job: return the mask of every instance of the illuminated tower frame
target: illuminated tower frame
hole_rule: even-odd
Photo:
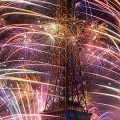
[[[55,51],[58,55],[57,61],[53,56],[52,60],[52,64],[54,64],[62,67],[56,68],[52,68],[50,80],[50,84],[54,84],[56,86],[49,86],[48,90],[48,94],[46,100],[45,109],[43,113],[44,114],[42,118],[44,120],[65,120],[63,119],[70,120],[90,120],[91,115],[92,114],[87,112],[86,98],[85,94],[86,90],[84,80],[82,76],[82,72],[80,62],[79,53],[81,50],[81,48],[79,46],[80,43],[76,41],[70,42],[69,41],[66,36],[66,38],[62,41],[62,47],[52,51],[54,53]],[[73,0],[58,0],[57,10],[56,14],[57,18],[60,23],[61,24],[65,22],[68,22],[69,25],[69,20],[74,19],[74,14],[74,10],[72,10],[72,7],[75,4],[71,1]],[[48,115],[46,118],[45,115]],[[73,11],[73,14],[72,12],[70,11]],[[71,17],[72,15],[73,17],[73,18]]]

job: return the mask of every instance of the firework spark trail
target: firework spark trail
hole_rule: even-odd
[[[43,14],[37,11],[27,9],[21,5],[35,7],[41,9],[51,10],[51,8],[43,6],[46,5],[57,6],[52,3],[39,0],[0,0],[0,9],[1,11],[0,19],[6,20],[6,24],[1,26],[0,29],[0,35],[11,33],[5,38],[3,37],[0,44],[1,51],[0,53],[2,57],[0,59],[1,61],[0,66],[1,68],[0,73],[1,85],[0,94],[2,93],[4,97],[0,99],[0,108],[2,109],[3,106],[8,106],[6,107],[10,110],[9,114],[5,112],[0,119],[10,120],[10,119],[31,120],[35,118],[41,120],[41,116],[39,114],[43,109],[45,100],[46,99],[42,100],[42,96],[46,96],[48,95],[47,91],[48,87],[46,87],[46,93],[43,93],[36,87],[33,90],[32,85],[36,84],[36,86],[46,86],[58,87],[57,85],[49,84],[49,77],[51,74],[50,68],[52,67],[62,69],[65,67],[55,64],[51,64],[51,59],[54,55],[57,61],[58,56],[57,53],[52,53],[51,50],[54,49],[58,50],[61,49],[66,49],[61,46],[62,39],[66,39],[66,36],[68,37],[67,40],[70,40],[70,42],[75,43],[77,40],[82,39],[81,36],[85,36],[86,41],[82,41],[79,46],[82,46],[82,51],[80,51],[80,55],[81,61],[86,69],[84,73],[90,75],[91,81],[94,85],[119,93],[120,89],[119,88],[120,80],[119,82],[120,70],[120,51],[119,44],[120,40],[119,29],[120,31],[119,25],[114,24],[110,21],[106,20],[100,16],[95,15],[93,11],[96,11],[107,14],[115,19],[118,24],[120,18],[119,13],[119,4],[118,0],[103,2],[100,0],[95,0],[91,1],[87,0],[82,1],[86,3],[82,6],[81,2],[77,3],[75,7],[82,7],[82,11],[80,11],[80,14],[84,14],[86,17],[82,24],[87,24],[84,29],[85,33],[82,32],[81,27],[77,26],[80,32],[74,36],[74,29],[69,31],[68,32],[69,28],[66,29],[67,23],[61,25],[57,23],[57,19]],[[87,102],[93,107],[89,109],[92,110],[94,107],[98,109],[93,112],[92,120],[110,119],[112,120],[111,116],[108,117],[108,113],[102,109],[103,114],[99,113],[100,106],[106,106],[112,108],[109,110],[117,109],[119,112],[119,107],[116,105],[108,103],[103,103],[96,100],[94,106],[94,102]],[[26,23],[15,24],[17,23],[7,24],[6,18],[10,16],[18,16],[23,15],[27,17],[36,18],[36,22]],[[111,97],[120,99],[119,95],[115,95],[106,91],[103,93],[100,91],[93,90],[89,92],[93,94],[97,97],[98,95],[104,97]],[[10,93],[11,97],[9,99],[6,87],[10,89]],[[108,26],[103,26],[99,21],[106,24]],[[91,19],[91,23],[87,23],[87,19]],[[105,82],[114,84],[110,86]],[[41,22],[41,18],[46,20]],[[67,36],[63,31],[67,31]],[[99,72],[100,71],[104,71],[104,74]],[[83,54],[86,60],[82,58]],[[33,99],[35,95],[37,100]],[[23,81],[26,85],[21,84]],[[81,20],[78,20],[77,23],[78,24]],[[117,87],[113,85],[117,83]],[[98,114],[94,113],[98,110]],[[43,54],[47,57],[43,57],[42,53]],[[1,12],[4,10],[8,12]],[[55,95],[49,94],[53,97]],[[11,104],[9,107],[7,103]],[[106,74],[105,73],[105,71],[109,72]],[[44,76],[43,80],[40,79]],[[114,99],[113,102],[117,102]],[[35,37],[39,36],[37,39]],[[62,97],[61,95],[57,97]],[[6,85],[8,84],[13,86]],[[114,30],[110,28],[114,28]],[[119,118],[115,118],[118,120]],[[41,97],[40,99],[39,94]]]
[[[59,46],[54,46],[50,45],[50,44],[34,42],[35,43],[32,42],[30,46],[27,46],[27,47],[20,44],[19,43],[19,38],[17,37],[22,37],[27,34],[40,34],[49,35],[48,33],[38,30],[35,29],[30,27],[31,25],[33,26],[34,25],[39,27],[39,25],[33,24],[24,24],[24,26],[21,25],[23,24],[19,24],[17,25],[8,25],[8,27],[1,27],[0,29],[1,29],[0,33],[1,35],[10,30],[15,29],[19,32],[20,29],[25,30],[21,32],[23,33],[18,34],[18,33],[15,34],[6,41],[0,45],[3,51],[8,47],[10,46],[14,51],[9,54],[8,55],[5,60],[6,61],[1,62],[1,66],[4,66],[4,64],[12,64],[21,63],[16,66],[11,67],[13,68],[2,69],[1,72],[1,78],[4,82],[4,77],[9,80],[12,79],[15,83],[15,80],[18,80],[20,83],[20,78],[23,82],[27,81],[25,82],[35,83],[39,85],[42,83],[47,85],[51,85],[48,83],[46,83],[32,80],[18,77],[13,77],[13,75],[15,76],[18,74],[25,74],[27,75],[28,73],[34,76],[33,74],[41,74],[45,76],[50,74],[45,72],[37,71],[30,69],[25,69],[27,66],[32,68],[34,66],[46,66],[47,69],[47,66],[58,67],[60,68],[61,66],[50,64],[49,61],[43,62],[40,61],[36,59],[36,60],[25,59],[21,60],[17,59],[16,58],[12,60],[12,58],[22,50],[22,51],[26,50],[29,51],[43,53],[41,52],[51,55],[53,55],[49,52],[47,52],[43,50],[39,50],[38,48],[34,48],[34,46],[38,46],[55,48],[56,47],[59,49]],[[34,118],[36,115],[36,120],[37,118],[40,120],[41,118],[39,114],[40,107],[38,103],[38,111],[33,114],[32,111],[37,111],[31,109],[31,101],[29,97],[30,93],[30,90],[29,92],[23,91],[25,90],[19,89],[20,85],[17,83],[19,87],[15,89],[17,89],[19,90],[19,94],[17,96],[15,90],[13,93],[11,90],[11,97],[13,98],[7,98],[6,102],[2,102],[1,107],[7,103],[7,102],[11,102],[10,103],[14,111],[11,111],[12,109],[10,109],[10,114],[11,114],[8,118],[6,117],[2,117],[2,119],[15,119],[17,118],[21,120],[24,119],[24,115],[26,120]],[[32,15],[36,17],[37,16],[49,19],[53,19],[54,21],[54,18],[46,16],[42,14],[37,13],[32,11],[20,8],[18,8],[14,6],[14,2],[16,3],[27,4],[38,7],[43,7],[41,8],[50,9],[48,8],[35,3],[33,3],[29,1],[13,1],[7,0],[9,1],[4,0],[0,2],[9,2],[8,4],[4,4],[1,6],[1,10],[5,9],[7,10],[8,9],[16,11],[18,10],[21,12],[12,12],[4,13],[0,16],[3,17],[14,14],[18,15],[19,14],[24,15],[22,14],[31,16]],[[41,1],[37,1],[35,2],[45,3],[53,5],[52,3],[45,2]],[[6,88],[3,88],[6,97],[7,97]],[[24,98],[25,99],[27,100],[27,104],[25,106],[25,102]],[[21,102],[23,109],[19,105],[20,103],[18,102]],[[37,93],[33,93],[38,96],[38,92]],[[13,101],[13,100],[15,99],[15,105]],[[50,36],[52,39],[54,38],[50,35]],[[37,106],[37,102],[32,104],[36,104]],[[14,117],[14,114],[16,114],[16,117]],[[18,69],[18,68],[22,68],[23,69]],[[39,98],[36,100],[39,101]],[[24,94],[21,92],[25,92]],[[28,105],[28,109],[26,108]],[[18,42],[16,41],[17,39],[18,41]],[[20,98],[20,99],[17,98],[21,97]],[[28,62],[27,64],[25,63]],[[28,117],[29,115],[29,119]]]
[[[116,2],[119,4],[120,4],[118,1],[109,1],[111,2],[106,1],[104,2],[100,0],[97,1],[95,0],[95,2],[87,1],[92,7],[91,8],[92,12],[94,10],[102,13],[108,14],[108,15],[113,17],[118,25],[113,24],[112,21],[104,20],[105,19],[94,14],[91,14],[91,12],[80,12],[91,17],[92,16],[94,20],[99,20],[108,25],[109,27],[105,26],[106,27],[101,27],[105,30],[101,31],[102,30],[98,29],[98,25],[94,25],[94,21],[92,24],[92,27],[87,29],[96,33],[98,34],[93,38],[95,39],[90,38],[91,41],[89,43],[85,44],[85,47],[83,47],[83,53],[79,56],[84,55],[86,59],[87,60],[83,59],[83,65],[87,64],[86,65],[86,71],[88,71],[87,73],[92,75],[94,76],[89,79],[93,79],[92,82],[92,84],[94,84],[100,87],[102,87],[98,89],[92,90],[92,93],[94,93],[99,95],[104,95],[100,97],[97,97],[95,94],[96,98],[100,98],[99,99],[99,101],[96,100],[93,104],[97,104],[94,106],[103,106],[112,107],[108,110],[114,111],[114,109],[117,109],[118,111],[118,115],[117,112],[113,112],[113,114],[118,116],[117,118],[113,117],[107,112],[103,110],[103,114],[95,112],[97,110],[93,111],[93,115],[92,120],[99,120],[108,119],[112,120],[115,119],[119,120],[119,102],[115,100],[110,101],[117,104],[115,105],[111,105],[111,103],[107,102],[103,102],[104,98],[104,96],[108,97],[107,96],[112,97],[117,97],[119,101],[119,89],[120,91],[119,84],[119,76],[120,70],[119,72],[120,60],[120,56],[119,58],[120,52],[119,43],[120,37],[119,30],[120,32],[119,23],[120,18],[119,13],[119,6],[118,6],[114,3]],[[107,94],[108,90],[116,92],[116,94],[114,93],[108,93]],[[113,82],[116,82],[117,85],[115,87]],[[101,37],[102,37],[103,35],[105,40],[103,41]],[[107,83],[102,81],[106,81],[107,78],[108,80],[109,81]],[[103,92],[102,88],[106,89],[107,90]],[[111,64],[112,67],[108,66],[108,63]],[[112,46],[109,42],[107,41],[111,41],[112,42]],[[100,99],[101,98],[102,102],[102,103],[99,103]],[[110,49],[109,50],[110,46],[115,49]],[[88,6],[84,6],[84,7],[89,8]],[[111,27],[113,27],[111,30],[110,26]],[[111,73],[107,73],[108,71]],[[95,40],[96,42],[96,43],[94,42]],[[102,77],[102,79],[99,78]],[[98,108],[97,111],[99,111]],[[86,0],[84,0],[85,1],[86,3]],[[78,5],[81,3],[77,4]],[[102,71],[104,72],[99,72]],[[113,29],[114,27],[114,31]]]
[[[109,89],[118,93],[120,93],[120,89],[115,88],[103,85],[99,85],[98,83],[98,86],[103,87]],[[97,85],[97,84],[96,83],[96,85]]]

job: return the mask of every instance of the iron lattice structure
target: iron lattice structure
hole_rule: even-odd
[[[91,114],[86,112],[87,108],[85,97],[86,91],[86,87],[84,83],[84,80],[82,76],[82,71],[80,63],[80,59],[79,54],[81,50],[79,40],[78,42],[70,40],[66,34],[65,38],[56,44],[57,47],[52,49],[52,53],[56,55],[52,57],[52,59],[51,63],[56,66],[60,66],[58,67],[52,67],[51,69],[50,84],[51,84],[48,89],[48,94],[46,100],[45,108],[43,114],[44,114],[42,118],[44,120],[65,120],[63,119],[70,120],[77,120],[75,119],[82,120],[89,120],[91,115]],[[66,24],[67,22],[67,27],[71,30],[72,28],[73,34],[77,34],[77,30],[75,25],[71,27],[70,24],[71,20],[74,20],[74,18],[70,17],[74,14],[68,10],[73,7],[72,6],[72,0],[58,0],[58,5],[56,15],[60,24]],[[44,118],[45,115],[50,115],[46,117],[45,116]],[[70,11],[74,11],[72,10],[70,10]],[[50,86],[53,85],[55,86]]]

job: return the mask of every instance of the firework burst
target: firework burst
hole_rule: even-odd
[[[52,87],[57,87],[60,91],[64,90],[64,87],[54,84],[55,81],[50,82],[51,79],[56,79],[58,78],[57,74],[52,73],[60,73],[60,80],[64,80],[64,75],[62,75],[63,70],[66,68],[61,64],[60,59],[63,58],[65,49],[66,49],[65,44],[69,45],[78,46],[80,47],[79,56],[81,61],[81,65],[83,70],[83,75],[86,83],[88,83],[88,96],[87,100],[89,111],[93,113],[92,120],[119,120],[120,118],[119,112],[120,110],[120,50],[119,46],[120,42],[120,21],[119,9],[120,3],[116,0],[111,1],[93,0],[94,1],[86,0],[81,1],[75,3],[74,12],[74,17],[68,19],[65,15],[60,18],[52,17],[56,7],[63,7],[58,5],[48,2],[37,0],[1,0],[0,3],[0,72],[0,112],[1,120],[8,120],[12,119],[25,120],[33,120],[31,119],[41,120],[41,116],[45,116],[39,113],[45,109],[45,102],[48,95],[49,86]],[[57,97],[64,99],[63,95],[50,93],[50,96]],[[59,13],[55,13],[57,17]],[[58,116],[52,116],[53,118]]]

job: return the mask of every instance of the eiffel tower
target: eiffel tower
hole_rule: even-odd
[[[57,58],[53,57],[52,60],[52,64],[56,65],[61,67],[54,68],[56,67],[52,68],[52,70],[50,80],[50,84],[55,85],[53,86],[49,86],[48,90],[48,94],[46,99],[45,108],[43,112],[41,113],[42,115],[42,120],[90,120],[90,118],[92,114],[87,112],[87,106],[85,98],[86,96],[86,86],[82,75],[82,71],[80,63],[79,53],[81,49],[79,45],[79,41],[72,41],[69,39],[69,35],[66,35],[62,42],[58,44],[55,45],[60,47],[58,48],[52,49],[52,52],[57,54]],[[76,20],[74,13],[74,5],[76,4],[71,1],[73,0],[58,0],[57,3],[56,17],[57,17],[59,23],[64,25],[64,24],[70,29],[72,29],[73,33],[71,34],[77,34],[77,30],[75,24],[71,27],[71,23],[75,22]]]

